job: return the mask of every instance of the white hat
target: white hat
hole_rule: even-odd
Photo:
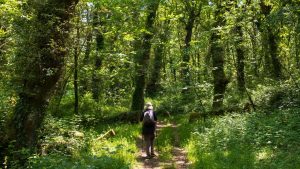
[[[153,108],[152,103],[151,102],[147,102],[145,105],[145,108],[148,109],[152,110]]]

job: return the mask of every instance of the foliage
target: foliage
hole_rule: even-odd
[[[256,97],[257,103],[261,106],[263,110],[286,109],[293,108],[298,108],[300,103],[300,99],[299,90],[298,86],[292,83],[288,82],[286,83],[282,83],[277,86],[279,87],[274,88],[274,86],[261,86],[263,85],[258,86],[258,89],[256,93]]]
[[[82,128],[80,125],[80,118],[73,118],[70,122],[70,118],[59,119],[51,117],[48,117],[43,129],[43,139],[41,143],[40,142],[42,155],[35,155],[29,158],[29,168],[107,168],[108,165],[111,168],[122,168],[126,169],[135,164],[137,149],[135,146],[135,140],[139,132],[140,128],[135,125],[118,124],[97,126],[86,128]],[[99,137],[112,127],[117,134],[111,138],[107,138],[99,139]],[[126,131],[122,130],[127,127]]]
[[[108,166],[115,168],[131,168],[136,162],[137,149],[135,144],[140,128],[135,124],[125,124],[117,121],[131,118],[122,118],[130,113],[130,105],[136,105],[131,101],[134,89],[140,87],[136,80],[136,59],[145,49],[140,47],[145,37],[150,36],[154,38],[144,41],[152,46],[147,54],[151,57],[143,62],[150,62],[149,67],[144,65],[146,85],[150,84],[152,71],[157,73],[157,95],[144,99],[152,101],[159,116],[173,116],[164,122],[171,123],[175,121],[179,124],[178,133],[181,139],[180,145],[188,150],[190,160],[195,168],[297,168],[300,164],[298,145],[299,112],[300,98],[299,90],[300,56],[300,16],[298,0],[222,1],[212,0],[208,1],[202,0],[161,0],[151,32],[145,25],[149,11],[148,6],[155,1],[115,0],[80,0],[73,18],[65,23],[70,22],[69,32],[54,28],[59,19],[47,14],[52,8],[41,8],[42,4],[49,1],[11,0],[0,0],[0,135],[7,139],[11,132],[10,119],[17,116],[13,113],[18,99],[23,93],[35,96],[40,91],[48,91],[48,88],[36,90],[45,82],[41,77],[44,71],[46,79],[56,72],[56,68],[38,70],[44,66],[55,62],[41,58],[42,52],[53,54],[53,58],[60,58],[53,53],[61,50],[64,54],[64,60],[57,64],[63,68],[62,75],[57,83],[52,85],[57,91],[47,94],[46,102],[50,102],[46,112],[40,111],[38,115],[46,115],[43,127],[39,129],[39,141],[36,154],[29,159],[29,168],[102,168]],[[212,72],[223,68],[228,82],[224,96],[225,117],[207,117],[211,112],[215,87],[214,77]],[[157,140],[162,159],[166,161],[171,160],[174,137],[171,127],[167,127],[160,132]],[[224,65],[213,67],[211,51],[219,43],[224,51]],[[47,43],[39,39],[48,38],[51,31],[56,31],[55,36],[61,33],[70,36],[70,40],[62,42],[53,38]],[[117,134],[112,138],[97,140],[98,136],[113,128]],[[79,114],[74,114],[75,92],[75,81],[78,85]],[[157,70],[153,66],[157,61],[157,47],[161,47],[161,69]],[[240,91],[238,82],[240,74],[244,75],[244,92]],[[191,29],[187,28],[191,15],[195,19]],[[250,114],[253,108],[246,108],[253,101],[257,110]],[[0,160],[5,159],[2,152],[3,144],[0,140]],[[33,83],[26,91],[21,88],[29,83]],[[216,42],[212,41],[212,36],[215,32],[218,37]],[[44,23],[39,22],[40,17],[49,19]],[[243,59],[238,58],[238,50],[242,51]],[[75,54],[78,58],[78,65],[75,67]],[[16,125],[27,123],[25,118]],[[20,108],[22,116],[26,105]],[[189,116],[193,114],[198,114],[202,118]],[[189,83],[185,83],[185,77],[189,77]],[[79,78],[75,79],[75,68]],[[186,39],[190,33],[190,42]],[[13,146],[7,150],[13,152]],[[23,153],[28,153],[26,149],[22,149]],[[46,13],[40,15],[39,10]],[[189,59],[183,60],[187,54]],[[243,70],[238,69],[242,64]],[[62,47],[56,46],[60,42]],[[195,122],[190,122],[191,117]]]
[[[193,164],[193,168],[297,168],[299,165],[299,157],[298,159],[299,150],[294,148],[299,146],[298,140],[300,136],[296,129],[299,128],[299,108],[286,111],[276,111],[270,115],[258,113],[243,115],[234,114],[219,118],[210,119],[204,122],[198,122],[195,124],[190,125],[193,131],[186,147],[189,152],[189,158]]]

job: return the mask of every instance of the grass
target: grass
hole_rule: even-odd
[[[183,143],[188,152],[188,157],[192,164],[191,168],[204,169],[217,169],[221,168],[230,169],[238,169],[242,168],[249,169],[259,168],[268,169],[295,169],[300,168],[300,145],[299,141],[300,137],[300,109],[293,109],[295,110],[275,111],[269,115],[261,113],[243,114],[233,114],[222,117],[208,119],[206,122],[200,121],[189,124],[183,120],[187,118],[183,116],[180,120],[184,123],[180,127],[179,132],[182,138],[188,137],[188,139],[183,140]]]
[[[191,163],[190,168],[201,169],[267,169],[300,169],[300,109],[291,109],[287,110],[273,111],[267,114],[259,112],[247,114],[229,114],[225,116],[206,119],[205,121],[201,120],[190,123],[188,120],[188,114],[178,115],[168,118],[162,119],[164,124],[169,124],[169,126],[162,128],[156,140],[156,147],[159,152],[159,157],[162,162],[171,162],[173,157],[172,150],[175,140],[173,129],[170,124],[174,123],[178,124],[177,133],[180,139],[179,146],[185,148],[188,153],[188,158]],[[140,134],[141,126],[137,124],[130,124],[120,123],[110,124],[104,123],[91,126],[83,126],[79,124],[83,123],[79,117],[69,118],[71,117],[59,118],[48,117],[45,123],[44,132],[44,137],[41,142],[42,150],[41,154],[32,156],[29,161],[29,168],[35,169],[38,168],[52,169],[57,168],[100,168],[123,169],[132,168],[137,162],[137,158],[139,150],[136,146],[136,139]],[[116,135],[110,138],[104,139],[96,139],[110,129],[114,130]],[[165,166],[171,168],[175,166]]]
[[[112,169],[129,169],[135,164],[138,151],[135,141],[140,132],[140,128],[136,123],[135,125],[118,123],[111,125],[105,124],[88,128],[83,128],[79,126],[80,120],[76,119],[58,119],[49,117],[45,125],[47,132],[42,143],[43,155],[35,155],[30,158],[28,168],[37,169],[45,168],[49,169],[72,168],[76,169],[83,168],[88,168],[107,169],[108,165]],[[116,135],[110,138],[104,139],[97,139],[100,135],[111,129],[115,131]],[[76,133],[78,134],[71,134]]]
[[[172,144],[174,141],[173,133],[172,132],[172,128],[170,127],[164,127],[159,133],[159,135],[156,140],[157,146],[157,148],[159,152],[160,159],[163,161],[168,161],[172,160],[172,150],[173,146]]]

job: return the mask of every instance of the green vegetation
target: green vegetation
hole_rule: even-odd
[[[299,143],[296,139],[300,138],[299,131],[299,109],[292,109],[294,110],[276,111],[269,115],[259,113],[243,114],[233,114],[220,118],[210,119],[205,122],[198,122],[199,125],[188,124],[196,127],[191,127],[192,131],[190,139],[187,144],[184,145],[189,153],[189,158],[193,163],[192,168],[260,168],[276,168],[280,169],[287,168],[299,168],[300,165],[299,160]]]
[[[16,169],[23,168],[119,168],[140,168],[151,165],[163,168],[180,168],[179,165],[191,168],[219,169],[226,168],[300,169],[300,123],[300,10],[300,0],[107,0],[0,0],[0,168]],[[159,156],[149,160],[141,158],[141,126],[138,122],[146,100],[152,102],[158,115],[160,126],[155,144]]]
[[[174,146],[174,132],[171,123],[178,123],[178,133],[180,140],[180,147],[184,148],[188,153],[188,159],[191,163],[190,168],[245,168],[249,169],[260,168],[275,168],[279,169],[292,168],[298,168],[300,165],[300,161],[299,157],[300,151],[299,147],[300,129],[299,109],[291,109],[287,110],[275,110],[268,114],[257,112],[243,114],[235,113],[226,115],[221,117],[209,118],[205,120],[201,119],[194,122],[188,122],[188,118],[189,114],[180,115],[170,118],[162,118],[161,122],[167,126],[158,132],[158,137],[155,143],[157,147],[156,148],[162,162],[170,162],[173,157],[172,150]],[[112,124],[104,124],[97,126],[83,128],[79,117],[72,119],[68,118],[60,119],[49,117],[44,126],[46,131],[41,144],[41,150],[43,155],[34,155],[29,158],[29,168],[108,168],[131,168],[136,164],[139,150],[136,145],[137,137],[140,136],[140,126],[136,125],[120,123]],[[110,138],[96,139],[110,129],[114,129],[116,135]]]
[[[37,155],[31,156],[29,159],[29,168],[74,168],[107,168],[108,165],[111,169],[125,168],[129,168],[135,164],[138,151],[135,140],[139,135],[140,127],[136,125],[132,125],[117,123],[109,125],[107,124],[97,126],[82,128],[82,122],[80,117],[72,118],[74,119],[66,118],[61,119],[50,117],[48,117],[42,130],[46,130],[44,137],[41,143],[41,156]],[[113,129],[116,135],[111,138],[101,138],[102,135],[110,129]]]

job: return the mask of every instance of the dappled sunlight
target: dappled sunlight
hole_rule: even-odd
[[[269,148],[265,147],[267,148],[264,148],[260,150],[256,153],[256,162],[263,160],[265,160],[269,159],[273,157],[273,151]]]
[[[293,113],[288,111],[286,112],[280,112],[271,116],[256,113],[245,115],[230,115],[220,118],[210,119],[205,123],[196,125],[190,124],[190,128],[193,128],[191,136],[184,148],[188,151],[188,156],[189,160],[192,164],[192,168],[240,168],[264,168],[267,166],[285,165],[291,168],[295,167],[297,163],[293,162],[291,156],[281,156],[290,151],[283,147],[294,147],[298,144],[296,141],[287,143],[288,137],[293,131],[292,126],[297,125],[297,119],[300,119]],[[282,121],[282,116],[289,119],[290,126],[283,127],[279,125],[286,120]],[[210,125],[205,124],[210,122]],[[295,146],[288,146],[292,144]],[[297,151],[293,153],[300,152],[296,150]],[[213,124],[211,125],[212,120]]]
[[[0,168],[13,169],[171,169],[300,169],[300,7],[299,0],[157,0],[0,0]]]

